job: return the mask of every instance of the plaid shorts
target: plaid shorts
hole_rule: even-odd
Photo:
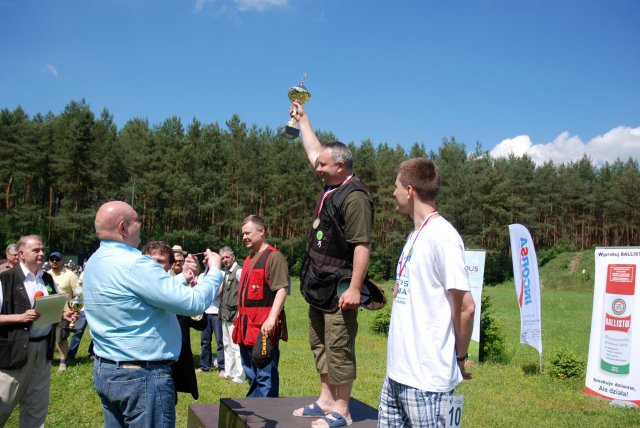
[[[445,427],[450,397],[453,391],[445,392],[428,392],[393,381],[386,375],[381,392],[377,427],[382,428],[409,427],[432,428]]]

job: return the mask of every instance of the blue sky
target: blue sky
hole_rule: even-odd
[[[147,118],[153,126],[176,114],[186,127],[194,117],[204,123],[218,122],[222,125],[236,112],[245,123],[276,129],[288,119],[287,89],[307,73],[306,87],[313,93],[307,109],[315,129],[330,130],[342,141],[399,144],[407,148],[417,142],[437,151],[443,138],[453,136],[472,150],[478,142],[495,155],[529,153],[537,161],[567,162],[588,154],[596,162],[631,156],[640,160],[640,1],[630,0],[591,1],[447,0],[434,1],[266,0],[45,0],[0,0],[0,107],[12,110],[21,105],[27,113],[60,113],[70,101],[84,98],[97,115],[106,106],[120,128],[131,118]]]

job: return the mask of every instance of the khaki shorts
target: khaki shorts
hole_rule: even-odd
[[[356,377],[356,362],[355,343],[358,327],[357,319],[358,309],[344,310],[339,309],[334,313],[327,313],[310,306],[309,311],[309,340],[311,349],[313,353],[318,374],[328,374],[329,383],[333,385],[339,385],[352,382]]]
[[[56,335],[56,341],[59,342],[66,340],[70,335],[70,331],[65,329],[69,325],[68,321],[63,319],[61,322],[57,324],[55,333]]]

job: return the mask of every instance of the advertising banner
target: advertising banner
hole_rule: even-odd
[[[520,343],[529,344],[538,350],[540,355],[542,354],[540,289],[538,266],[534,245],[529,231],[523,226],[519,224],[509,225],[515,286],[518,303],[520,310],[521,326]]]
[[[477,342],[480,342],[480,325],[481,301],[486,254],[486,250],[465,250],[465,266],[468,273],[471,291],[475,304],[475,309],[473,330],[471,339]]]
[[[595,248],[595,260],[594,295],[588,360],[586,378],[585,393],[600,398],[619,401],[629,405],[640,406],[640,361],[637,357],[640,353],[640,336],[637,332],[640,327],[640,317],[635,308],[639,307],[640,293],[640,247]]]

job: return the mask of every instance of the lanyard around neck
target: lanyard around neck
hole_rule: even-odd
[[[325,200],[328,195],[334,192],[347,183],[355,175],[353,174],[352,174],[344,180],[340,185],[332,189],[325,191],[322,198],[317,212],[317,216],[319,217]]]
[[[398,278],[402,277],[402,274],[405,268],[407,263],[412,255],[415,243],[419,235],[425,226],[426,226],[430,219],[438,215],[438,211],[434,210],[433,212],[429,214],[423,222],[421,226],[415,236],[411,245],[409,249],[408,254],[404,262],[401,266],[398,274]]]

